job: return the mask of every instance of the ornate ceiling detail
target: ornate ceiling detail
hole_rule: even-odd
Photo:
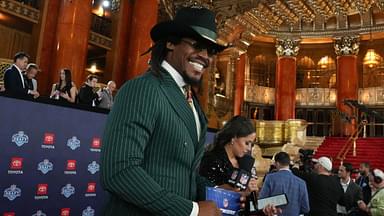
[[[335,41],[334,46],[335,52],[338,56],[349,55],[358,55],[359,49],[359,37],[357,36],[343,36],[345,37],[341,37],[335,38]]]
[[[188,0],[187,3],[196,2],[206,5],[211,8],[216,12],[220,39],[223,43],[235,44],[252,42],[246,38],[249,33],[258,36],[263,36],[271,38],[282,38],[286,37],[293,38],[333,38],[337,36],[356,34],[360,35],[369,34],[370,28],[372,32],[384,30],[384,0],[235,0]],[[163,9],[169,14],[181,6],[185,5],[185,1],[179,0],[161,0]]]

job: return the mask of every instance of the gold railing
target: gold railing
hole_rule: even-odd
[[[342,162],[345,160],[346,156],[353,147],[353,155],[355,158],[356,154],[356,141],[358,138],[361,132],[365,127],[367,123],[362,121],[358,126],[358,127],[351,135],[341,149],[337,155],[336,158]]]

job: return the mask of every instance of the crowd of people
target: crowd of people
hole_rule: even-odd
[[[151,35],[154,45],[150,48],[151,54],[150,68],[145,74],[127,82],[120,90],[115,105],[112,94],[117,85],[113,81],[109,81],[106,88],[94,91],[98,78],[90,74],[78,91],[71,78],[71,69],[61,69],[59,81],[52,86],[50,98],[69,103],[76,103],[107,108],[113,107],[106,122],[101,155],[101,180],[103,188],[111,194],[103,215],[170,215],[217,216],[222,214],[214,201],[204,199],[206,187],[217,187],[235,191],[241,193],[239,202],[243,204],[252,194],[260,199],[282,194],[286,195],[287,203],[281,206],[267,205],[260,210],[248,215],[325,216],[384,216],[384,172],[379,169],[370,169],[368,162],[361,165],[359,178],[355,181],[351,178],[352,165],[344,162],[338,169],[338,173],[334,175],[331,158],[321,157],[313,161],[314,165],[310,171],[301,169],[299,163],[292,161],[287,153],[279,152],[274,157],[274,171],[266,174],[262,188],[257,188],[256,177],[252,175],[244,191],[228,183],[235,170],[242,169],[240,164],[243,158],[250,154],[256,135],[253,123],[245,117],[235,116],[230,120],[217,132],[214,142],[206,148],[205,139],[207,128],[207,120],[200,106],[193,88],[199,85],[202,75],[210,65],[214,55],[227,47],[217,43],[215,16],[212,11],[201,7],[187,7],[179,10],[173,20],[159,23],[152,28]],[[39,97],[35,78],[38,68],[35,64],[28,64],[28,55],[19,52],[15,57],[13,66],[5,72],[5,91],[12,94],[25,95],[35,98]],[[257,206],[257,198],[253,204]]]
[[[52,89],[50,93],[49,98],[65,103],[76,103],[91,107],[97,107],[107,109],[111,109],[114,101],[114,92],[116,89],[116,83],[113,81],[109,81],[104,88],[97,88],[98,82],[98,77],[92,74],[88,75],[83,85],[78,90],[75,84],[72,80],[72,75],[71,70],[67,68],[61,68],[58,82],[52,85]],[[13,64],[4,72],[4,86],[0,88],[1,91],[8,95],[21,97],[25,97],[33,99],[39,98],[40,94],[38,90],[38,83],[36,77],[40,70],[37,64],[29,63],[30,56],[22,51],[15,54]]]

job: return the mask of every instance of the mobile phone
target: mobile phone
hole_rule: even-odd
[[[272,196],[260,199],[258,199],[258,201],[257,206],[260,211],[262,209],[269,204],[273,205],[273,206],[277,207],[281,206],[286,205],[288,204],[288,200],[286,194],[281,194],[273,196]]]

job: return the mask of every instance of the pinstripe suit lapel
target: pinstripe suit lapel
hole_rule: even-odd
[[[199,164],[201,158],[205,150],[204,146],[207,128],[207,120],[206,116],[201,109],[201,107],[198,100],[195,98],[194,97],[194,102],[199,118],[201,126],[201,132],[199,142],[197,147],[196,145],[196,149],[195,158],[192,167],[194,168],[192,169],[197,169],[197,167]],[[195,91],[194,94],[195,96]]]
[[[198,142],[197,136],[196,125],[193,113],[184,95],[180,90],[176,83],[173,79],[169,74],[169,73],[164,71],[160,87],[169,102],[172,106],[174,110],[180,118],[181,118],[188,129],[188,131],[192,138],[194,144]]]

